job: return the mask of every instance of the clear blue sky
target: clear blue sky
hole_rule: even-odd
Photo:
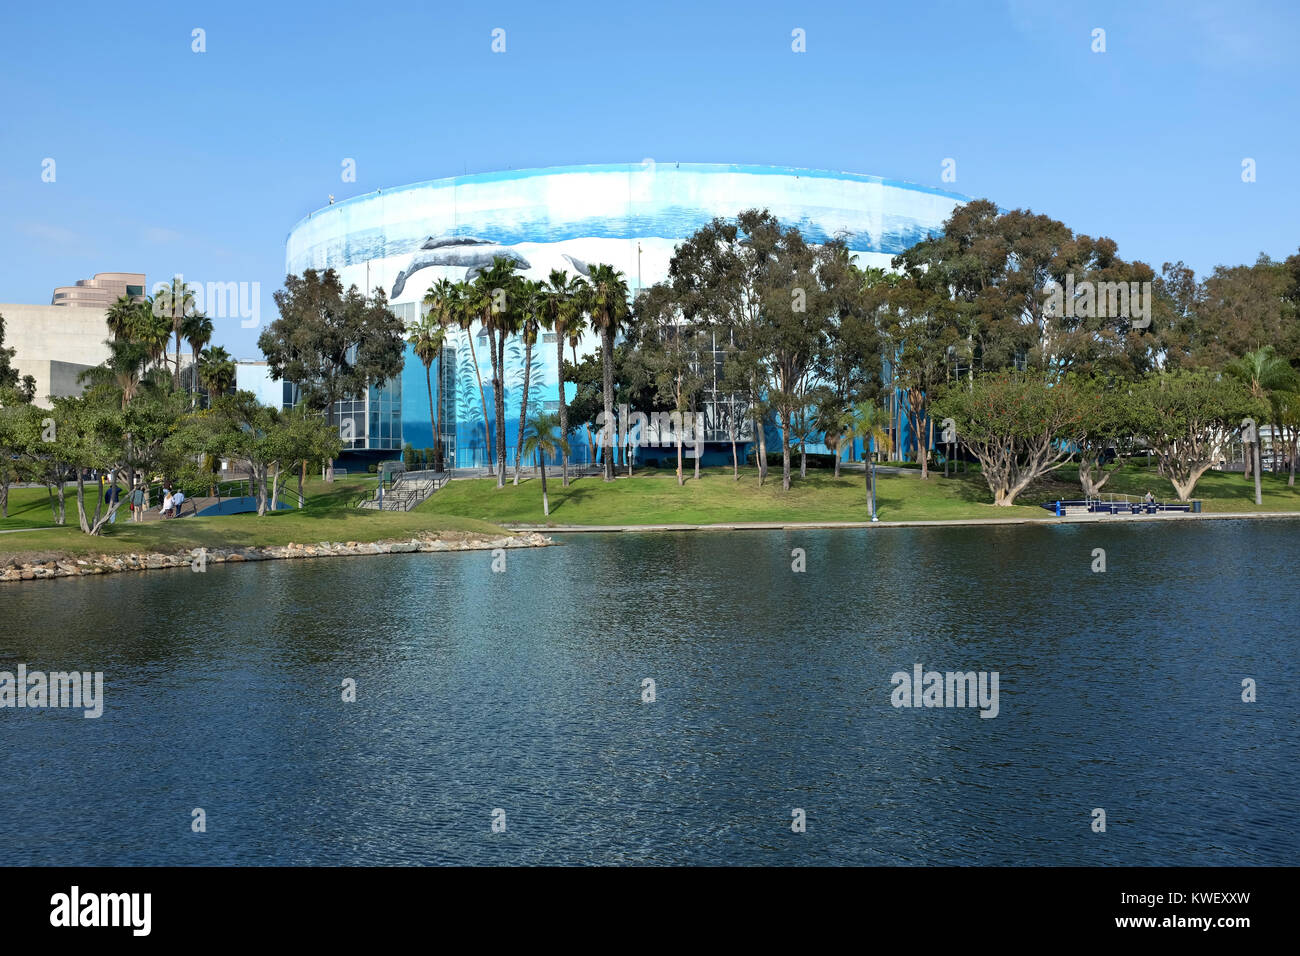
[[[1197,270],[1295,252],[1300,243],[1299,13],[1295,4],[1225,0],[834,3],[684,2],[569,4],[351,3],[3,4],[0,37],[0,301],[47,303],[53,288],[100,271],[145,271],[150,285],[180,271],[190,281],[260,281],[263,323],[276,315],[270,294],[283,282],[284,236],[298,219],[327,201],[418,180],[505,168],[623,161],[764,163],[862,172],[947,188],[1052,215],[1078,231],[1115,238],[1121,255],[1153,263],[1182,259]],[[255,334],[232,319],[218,322],[214,340],[240,357],[256,357]],[[491,30],[506,29],[507,53],[491,53]],[[344,157],[357,160],[357,183],[339,180]],[[205,29],[207,52],[191,53],[191,30]],[[806,30],[807,53],[790,52],[794,28]],[[1105,28],[1107,53],[1092,53],[1092,30]],[[941,183],[941,162],[956,159],[957,181]],[[1240,163],[1256,160],[1258,181],[1242,183]],[[56,182],[41,182],[42,159],[56,160]]]

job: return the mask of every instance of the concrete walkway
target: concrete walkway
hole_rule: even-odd
[[[1025,517],[863,522],[733,522],[710,524],[598,525],[549,525],[512,523],[505,525],[510,531],[544,531],[548,533],[613,533],[648,532],[838,529],[1034,525],[1047,525],[1073,523],[1098,523],[1121,524],[1136,521],[1176,521],[1222,519],[1300,519],[1300,511],[1293,512],[1225,513],[1207,513],[1195,514],[1178,512],[1149,515],[1085,515],[1062,517],[1029,518]]]

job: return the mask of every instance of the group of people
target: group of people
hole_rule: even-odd
[[[133,482],[128,498],[131,514],[131,520],[138,523],[144,521],[144,515],[149,503],[149,492],[147,483],[137,477]],[[187,496],[178,488],[173,490],[170,484],[165,483],[163,487],[163,496],[159,514],[164,518],[178,518]],[[121,490],[115,480],[111,480],[104,493],[103,500],[112,513],[109,521],[114,524],[117,518],[115,508],[121,500]]]

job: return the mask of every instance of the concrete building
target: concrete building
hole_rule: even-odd
[[[286,239],[286,273],[334,268],[346,284],[368,291],[383,287],[394,311],[409,324],[417,320],[425,290],[440,277],[455,281],[471,277],[499,256],[511,258],[528,279],[546,279],[553,268],[584,276],[592,263],[610,263],[622,272],[632,293],[664,278],[676,245],[715,217],[731,218],[747,208],[765,208],[815,243],[842,236],[860,265],[888,267],[893,256],[941,229],[944,221],[966,197],[956,193],[862,174],[768,166],[646,163],[580,166],[474,174],[387,189],[330,204],[296,223]],[[408,347],[403,375],[357,402],[339,403],[336,420],[353,420],[356,436],[346,450],[353,455],[389,457],[406,442],[422,449],[433,443],[425,369]],[[491,377],[478,323],[470,331],[448,336],[449,351],[433,373],[443,386],[444,452],[458,466],[482,465],[490,455],[471,356],[477,357],[483,379]],[[546,333],[533,354],[529,407],[553,411],[573,394],[572,383],[559,395],[554,334]],[[704,399],[705,437],[722,456],[730,422],[743,440],[751,429],[743,410],[714,384]],[[505,372],[508,456],[513,461],[523,375],[522,347],[512,339]],[[599,349],[598,337],[589,333],[576,349],[581,356]],[[575,460],[586,456],[585,441],[574,444]]]
[[[91,279],[78,280],[74,286],[55,288],[50,304],[57,306],[106,309],[124,295],[141,302],[145,295],[145,274],[107,272],[97,274]]]
[[[105,309],[66,305],[33,305],[0,303],[0,313],[4,318],[4,346],[15,350],[13,363],[21,375],[32,375],[36,381],[35,402],[45,405],[51,397],[67,397],[80,395],[83,389],[77,382],[77,376],[86,369],[103,363],[110,354],[105,343],[109,336]]]

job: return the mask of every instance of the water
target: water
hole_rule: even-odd
[[[0,668],[103,670],[106,712],[96,721],[69,710],[0,710],[0,816],[9,864],[521,864],[621,863],[910,864],[1294,864],[1300,856],[1296,638],[1295,522],[1194,523],[567,536],[564,547],[509,553],[506,573],[493,573],[488,552],[274,562],[42,582],[0,589]],[[918,663],[934,669],[999,671],[1000,715],[982,720],[976,710],[892,708],[890,675]],[[1258,681],[1258,702],[1240,701],[1244,677]],[[792,573],[792,548],[806,549],[807,572]],[[343,679],[357,680],[357,703],[341,701]],[[807,832],[791,832],[792,809],[806,810]],[[1091,831],[1093,808],[1106,809],[1107,832]],[[641,703],[642,679],[655,680],[657,701]],[[207,832],[190,832],[193,809],[205,810]],[[1095,547],[1106,549],[1107,572],[1091,572]],[[495,809],[505,810],[506,832],[491,831]]]

